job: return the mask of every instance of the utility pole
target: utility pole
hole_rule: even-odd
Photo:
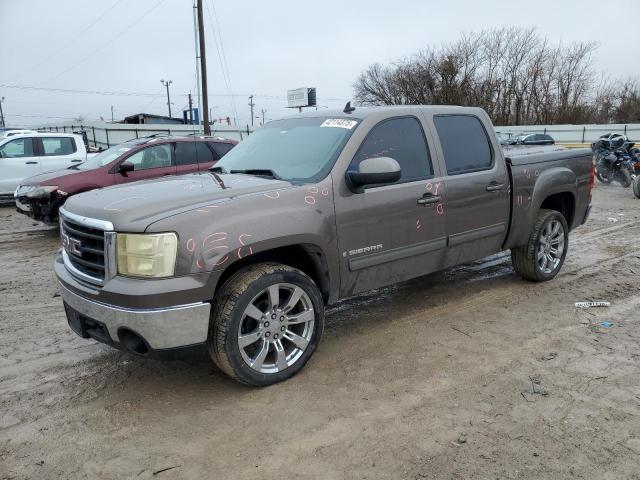
[[[249,103],[251,115],[251,125],[254,126],[254,105],[255,105],[253,101],[254,95],[250,95],[249,98]]]
[[[192,96],[190,92],[188,95],[189,114],[189,118],[190,124],[193,124],[193,107]]]
[[[171,117],[172,116],[170,98],[169,90],[169,86],[172,84],[172,80],[167,80],[165,83],[165,79],[161,79],[160,82],[161,80],[162,85],[166,87],[167,95],[167,101],[169,117]]]
[[[196,101],[198,112],[198,124],[200,121],[199,119],[202,114],[200,87],[200,57],[198,41],[198,36],[197,5],[197,0],[193,0],[193,8],[192,6],[193,13],[194,35],[195,54],[196,66]],[[201,127],[198,125],[198,129]]]
[[[262,119],[262,125],[264,125],[265,121],[265,115],[266,111],[265,109],[261,109]]]
[[[114,123],[114,109],[113,105],[110,106],[111,114],[111,122]]]
[[[204,126],[204,135],[210,135],[211,131],[209,122],[208,93],[207,81],[206,62],[206,57],[203,14],[203,0],[197,0],[198,38],[199,36],[200,56],[201,77],[202,85],[202,111]]]
[[[4,102],[5,98],[4,96],[0,98],[0,120],[2,128],[5,128],[5,121],[3,112],[2,107],[2,102]]]

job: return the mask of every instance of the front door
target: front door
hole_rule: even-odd
[[[446,247],[445,214],[440,201],[442,194],[442,180],[434,169],[421,120],[413,116],[404,116],[384,120],[373,127],[364,140],[349,165],[349,170],[356,170],[361,161],[367,158],[386,156],[394,159],[401,165],[402,177],[397,183],[366,188],[364,193],[353,193],[344,188],[336,189],[335,198],[336,214],[340,251],[342,295],[346,296],[429,273],[440,268],[443,252]]]
[[[124,174],[116,173],[116,183],[120,184],[124,183],[176,174],[176,167],[173,158],[173,150],[171,142],[166,144],[155,145],[144,148],[124,159],[134,165],[134,171]]]
[[[446,226],[448,242],[446,266],[455,265],[500,251],[506,236],[509,222],[510,203],[509,180],[504,159],[496,153],[500,147],[491,138],[479,118],[473,115],[434,115],[433,121],[441,148],[439,153],[447,173],[444,183],[444,208],[446,212]]]
[[[35,151],[32,138],[24,137],[11,140],[0,146],[0,194],[4,195],[13,193],[23,179],[40,174],[40,160]]]

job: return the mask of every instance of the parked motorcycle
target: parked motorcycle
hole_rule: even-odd
[[[628,141],[626,137],[622,135],[602,136],[598,141],[593,144],[592,148],[595,154],[596,176],[600,182],[607,184],[615,181],[621,184],[625,188],[629,187],[633,182],[633,178],[632,174],[635,175],[634,165],[637,155],[631,155],[630,152],[633,148],[634,144]]]

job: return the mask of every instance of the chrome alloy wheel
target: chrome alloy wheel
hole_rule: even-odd
[[[560,221],[556,220],[552,220],[545,226],[541,232],[537,248],[536,259],[538,268],[545,274],[550,274],[556,269],[561,262],[565,247],[565,235],[563,227]]]
[[[238,332],[238,343],[243,360],[255,371],[268,374],[280,372],[292,365],[302,356],[313,336],[315,320],[315,314],[310,297],[301,287],[287,283],[278,283],[268,287],[254,297],[243,313]]]

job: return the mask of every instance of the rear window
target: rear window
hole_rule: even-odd
[[[70,155],[76,152],[76,147],[74,139],[70,137],[42,137],[41,140],[43,148],[43,154],[47,156]]]
[[[481,122],[477,117],[470,115],[439,115],[434,117],[434,123],[443,151],[448,174],[454,175],[490,169],[493,164],[493,155],[487,134]]]
[[[210,143],[209,145],[211,146],[218,156],[220,158],[221,158],[229,152],[234,146],[234,144],[226,143]]]

